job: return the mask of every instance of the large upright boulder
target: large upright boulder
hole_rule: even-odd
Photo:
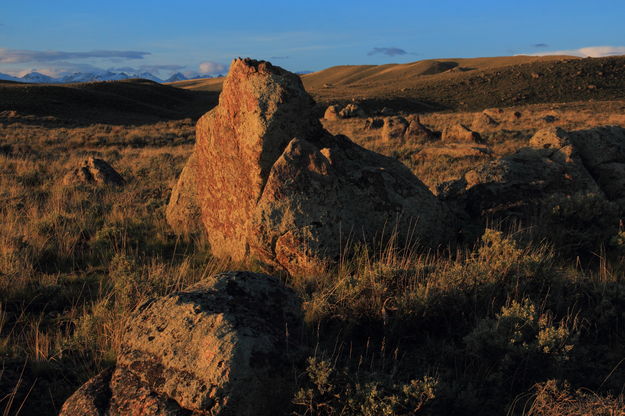
[[[237,59],[232,63],[230,72],[225,80],[218,106],[200,119],[196,127],[197,199],[213,255],[241,260],[251,257],[272,268],[283,269],[293,274],[312,273],[322,266],[338,260],[345,243],[382,241],[395,231],[399,244],[411,238],[429,246],[443,244],[450,240],[454,231],[454,219],[449,210],[400,162],[364,149],[343,136],[333,136],[322,128],[313,111],[314,102],[304,89],[300,77],[268,63],[246,59]]]
[[[102,373],[89,381],[67,400],[63,407],[62,416],[89,415],[104,415],[183,416],[187,415],[244,416],[270,416],[282,414],[293,395],[295,373],[304,352],[300,344],[303,322],[301,304],[295,293],[274,277],[250,272],[226,272],[209,278],[183,291],[149,301],[138,308],[130,318],[123,336],[115,368]]]

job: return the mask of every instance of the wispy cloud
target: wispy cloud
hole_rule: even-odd
[[[603,57],[612,56],[625,55],[625,46],[591,46],[577,49],[568,50],[546,51],[527,54],[527,55],[533,56],[565,55],[583,57]]]
[[[206,61],[199,64],[199,71],[203,74],[211,75],[216,74],[222,73],[226,71],[228,67],[227,65],[215,62],[210,61]]]
[[[549,47],[549,45],[545,43],[536,43],[532,45],[530,45],[534,48],[545,48]]]
[[[134,72],[150,72],[158,75],[162,71],[178,71],[187,67],[182,65],[166,64],[144,65],[139,66],[138,71]]]
[[[368,54],[368,56],[379,54],[387,55],[388,56],[405,55],[408,53],[403,49],[395,47],[374,47]]]
[[[144,59],[145,56],[150,55],[150,52],[136,51],[99,50],[84,52],[50,51],[16,50],[16,49],[0,48],[0,63],[9,64],[36,63],[61,61],[77,59],[85,59],[98,58],[113,59],[120,58],[133,60]]]

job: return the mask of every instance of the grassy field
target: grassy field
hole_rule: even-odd
[[[493,223],[479,242],[455,249],[424,253],[392,247],[356,248],[357,255],[309,278],[296,280],[281,276],[303,298],[310,358],[301,367],[297,393],[285,407],[285,414],[306,415],[545,415],[624,414],[622,389],[625,384],[625,254],[623,233],[580,254],[564,251],[541,237],[527,224],[502,231]],[[193,119],[151,121],[147,118],[139,123],[75,123],[54,117],[26,116],[17,112],[0,113],[0,409],[7,415],[54,415],[72,392],[90,377],[114,363],[122,330],[133,308],[151,297],[171,293],[218,271],[253,268],[247,264],[231,264],[213,259],[201,231],[187,239],[177,238],[165,222],[164,213],[171,189],[194,145]],[[484,132],[499,157],[525,145],[548,112],[559,115],[556,124],[573,129],[608,123],[623,125],[623,101],[576,103],[559,106],[527,106],[505,109],[499,127]],[[432,188],[440,181],[458,176],[490,158],[415,158],[423,144],[386,142],[362,127],[364,119],[325,123],[331,131],[345,133],[367,147],[399,158]],[[124,187],[64,186],[61,178],[88,155],[104,158],[128,181]],[[464,112],[423,115],[422,122],[437,129],[453,121],[471,122],[478,114]],[[521,111],[521,119],[509,115]]]

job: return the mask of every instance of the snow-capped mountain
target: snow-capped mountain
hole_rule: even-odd
[[[172,82],[188,80],[188,78],[183,74],[179,72],[177,72],[165,80],[165,82]]]
[[[159,83],[168,82],[172,82],[203,78],[210,78],[214,77],[213,75],[192,73],[185,75],[179,72],[175,73],[165,80],[162,79],[148,72],[135,73],[106,71],[99,71],[97,72],[86,72],[64,73],[55,78],[36,72],[32,72],[20,77],[16,77],[6,74],[0,73],[0,80],[35,83],[74,83],[104,81],[114,81],[137,78],[146,79]]]
[[[143,73],[135,74],[130,74],[133,75],[128,77],[131,78],[139,78],[151,80],[160,83],[164,81],[159,78],[148,72],[141,72]]]
[[[66,73],[55,78],[36,72],[32,72],[20,77],[14,77],[10,75],[0,73],[0,80],[6,80],[22,82],[37,83],[75,83],[101,81],[114,81],[135,78],[139,78],[151,80],[160,83],[164,81],[149,72],[135,73],[105,71],[100,72],[88,72]]]
[[[75,73],[71,74],[58,78],[58,82],[65,83],[87,82],[100,81],[108,81],[121,80],[131,78],[129,75],[123,72],[117,73],[109,71],[98,73],[93,72],[87,73]]]
[[[14,77],[10,75],[2,73],[0,73],[0,80],[11,81],[18,81],[16,82],[22,81],[20,78]]]
[[[32,72],[23,76],[21,79],[26,82],[37,83],[51,83],[58,82],[53,78],[48,76],[40,73],[38,72]]]

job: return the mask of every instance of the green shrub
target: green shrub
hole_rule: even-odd
[[[336,370],[328,361],[310,357],[306,373],[306,386],[301,388],[295,395],[293,402],[296,408],[294,414],[302,416],[330,415],[359,416],[398,416],[419,414],[429,402],[435,398],[437,382],[434,378],[425,376],[421,379],[414,379],[404,383],[391,380],[389,376],[378,374],[361,374],[357,377],[346,370]]]

